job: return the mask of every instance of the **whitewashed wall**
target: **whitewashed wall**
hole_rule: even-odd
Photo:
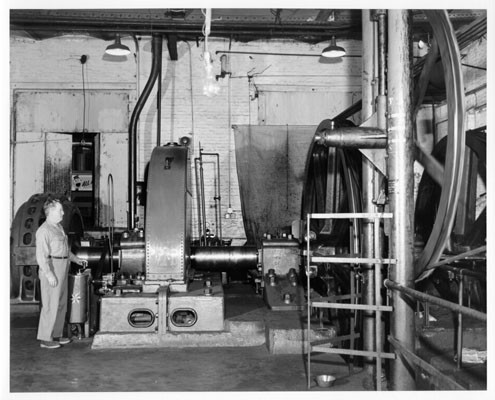
[[[326,42],[316,46],[290,41],[279,40],[244,43],[231,43],[227,40],[209,39],[209,50],[212,55],[215,74],[220,74],[220,58],[224,51],[231,51],[227,56],[231,74],[218,79],[219,93],[213,97],[204,96],[205,70],[203,60],[203,46],[184,42],[178,42],[178,61],[171,61],[165,51],[163,61],[161,133],[162,144],[168,141],[178,141],[181,136],[188,135],[192,137],[192,146],[194,157],[198,157],[200,144],[205,152],[220,153],[222,215],[230,205],[234,212],[231,217],[222,219],[223,236],[240,240],[244,239],[236,166],[232,125],[262,124],[259,96],[265,90],[317,92],[331,92],[340,91],[344,88],[356,91],[355,101],[360,98],[360,87],[356,84],[360,78],[361,58],[347,58],[340,62],[322,63],[319,55]],[[150,97],[145,114],[151,117],[140,125],[140,178],[144,172],[145,165],[156,142],[156,115],[152,111],[156,106],[156,91]],[[212,231],[217,232],[214,222],[214,164],[205,164],[205,189],[207,220]],[[141,81],[145,81],[149,73],[152,55],[146,51],[141,51]],[[297,121],[303,125],[318,125],[322,119],[336,116],[330,106],[327,115],[316,118],[309,111],[305,121],[301,118]],[[355,42],[342,42],[350,54],[360,54],[359,44]],[[276,53],[313,54],[316,56],[285,56],[255,53]],[[193,233],[197,235],[196,211],[194,215]],[[150,48],[149,44],[144,39],[141,46],[145,49]],[[340,110],[346,109],[347,104],[342,104]],[[198,207],[194,199],[194,211]],[[311,109],[311,103],[305,106]]]
[[[251,54],[228,54],[231,75],[218,79],[219,92],[214,98],[203,95],[205,76],[202,43],[178,42],[178,61],[170,61],[164,40],[161,111],[161,143],[179,140],[183,135],[192,137],[192,157],[198,157],[200,144],[205,152],[220,153],[222,210],[224,215],[230,205],[233,210],[232,218],[222,219],[224,237],[242,241],[245,236],[242,221],[237,176],[232,125],[259,124],[259,95],[265,90],[288,90],[330,92],[344,88],[355,92],[355,100],[359,100],[360,58],[346,58],[339,62],[324,62],[317,56],[328,43],[314,45],[282,40],[241,43],[209,38],[209,50],[212,55],[214,74],[220,74],[220,55],[216,51],[237,51]],[[127,90],[130,96],[129,117],[148,78],[151,67],[151,37],[138,38],[137,45],[129,36],[121,39],[133,53],[119,62],[103,54],[108,42],[84,36],[73,36],[36,41],[30,39],[10,37],[11,94],[18,89],[82,89],[80,56],[87,55],[85,89]],[[156,142],[157,113],[155,88],[146,104],[139,121],[138,180],[143,180],[145,168]],[[214,167],[209,162],[205,167],[205,180],[207,219],[214,233],[216,231],[213,205]],[[119,144],[114,155],[116,165],[125,169],[127,155]],[[360,55],[360,47],[358,42],[338,42],[347,48],[349,54]],[[127,193],[119,188],[115,193],[116,201],[126,201]],[[314,54],[315,56],[286,56],[252,53],[277,53]],[[317,125],[320,120],[311,116],[305,125]],[[197,236],[196,210],[194,211],[193,234]],[[105,171],[112,172],[112,162],[105,164]],[[101,202],[103,208],[107,207],[107,200],[103,195]],[[28,185],[27,181],[15,184]],[[76,123],[76,130],[83,128]],[[194,198],[194,210],[198,207]],[[340,107],[333,105],[334,110]]]

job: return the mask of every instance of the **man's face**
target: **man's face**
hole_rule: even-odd
[[[51,208],[49,212],[49,214],[47,218],[48,219],[53,223],[58,223],[62,221],[64,213],[62,205],[59,203],[55,203],[55,207]]]

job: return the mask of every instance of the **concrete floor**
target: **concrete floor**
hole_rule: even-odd
[[[230,324],[238,327],[238,346],[213,342],[214,346],[204,347],[201,342],[185,344],[185,348],[177,348],[177,340],[168,347],[148,348],[105,348],[95,349],[93,337],[79,340],[55,350],[41,349],[36,338],[38,318],[37,306],[11,304],[9,393],[31,395],[49,392],[77,392],[81,394],[99,392],[116,392],[121,394],[135,392],[167,393],[192,392],[215,393],[232,391],[245,392],[261,391],[280,392],[307,392],[307,357],[304,352],[305,311],[275,312],[268,310],[260,296],[248,285],[225,287],[225,315]],[[451,314],[432,309],[438,320],[425,329],[420,320],[416,322],[421,356],[435,367],[472,390],[487,390],[487,377],[486,364],[467,366],[456,372],[453,358],[453,333]],[[310,393],[326,392],[363,391],[370,387],[370,378],[357,366],[351,371],[340,356],[319,353],[312,356]],[[486,348],[486,328],[482,332],[475,324],[466,324],[464,342],[466,347]],[[337,379],[332,388],[318,388],[313,378],[321,373],[335,375]],[[263,325],[266,332],[263,345],[258,339],[253,340],[254,330],[241,331],[254,323]],[[432,390],[428,382],[418,382],[418,390]]]
[[[282,354],[266,344],[246,347],[215,347],[92,349],[92,338],[84,338],[55,350],[41,349],[36,339],[38,315],[32,308],[11,307],[10,354],[10,393],[66,392],[213,392],[236,391],[307,391],[306,356],[298,351],[291,354]],[[301,312],[272,312],[266,309],[260,296],[247,296],[251,300],[246,302],[246,294],[253,293],[252,288],[243,287],[240,292],[226,290],[226,317],[235,320],[249,319],[255,316],[277,329],[290,331],[295,324],[301,326]],[[321,354],[312,357],[311,368],[312,378],[319,374],[333,374],[337,379],[332,388],[319,388],[311,378],[311,392],[363,390],[364,374],[356,367],[351,375],[348,367],[340,356]]]

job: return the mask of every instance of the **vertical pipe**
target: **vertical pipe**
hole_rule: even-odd
[[[350,313],[350,325],[349,323],[350,329],[350,349],[354,351],[355,345],[355,313],[354,311]],[[355,283],[356,275],[354,269],[351,269],[350,274],[350,292],[351,296],[350,303],[356,304],[356,287]],[[349,373],[353,375],[354,367],[354,356],[349,356]]]
[[[110,173],[107,178],[108,202],[108,220],[109,242],[109,249],[110,271],[113,276],[113,256],[114,234],[114,186],[113,177]]]
[[[204,172],[203,167],[202,152],[201,143],[200,146],[200,155],[199,159],[200,173],[200,185],[201,199],[202,221],[202,227],[203,231],[202,234],[203,240],[203,244],[205,247],[207,242],[206,233],[206,217],[204,183]],[[200,237],[200,244],[202,242]]]
[[[306,339],[307,361],[307,385],[308,391],[311,387],[311,346],[310,339],[311,333],[310,316],[311,312],[310,283],[310,264],[311,260],[310,245],[310,226],[311,214],[308,212],[306,222],[306,274],[307,304],[307,332]]]
[[[136,162],[137,154],[137,127],[140,114],[150,94],[158,75],[161,64],[163,38],[161,34],[153,34],[152,41],[152,68],[147,82],[140,97],[139,98],[133,111],[129,125],[128,148],[128,229],[133,231],[136,221],[136,184],[137,166]]]
[[[199,181],[198,170],[198,166],[199,158],[194,158],[195,171],[196,193],[197,197],[197,201],[198,221],[198,236],[200,245],[201,245],[202,227],[201,206],[200,208],[201,202],[200,185]]]
[[[391,265],[389,274],[391,279],[399,284],[410,288],[414,286],[413,242],[414,234],[413,218],[414,206],[413,188],[414,184],[413,173],[413,143],[411,85],[411,71],[410,34],[409,30],[410,14],[408,10],[397,10],[393,9],[388,11],[388,143],[389,192],[390,204],[394,214],[391,232],[391,257],[397,260],[397,264]],[[394,311],[391,318],[391,336],[400,342],[408,350],[414,353],[414,311],[404,300],[398,291],[393,291],[392,296]],[[415,390],[415,384],[413,372],[404,359],[399,357],[391,363],[391,390]]]
[[[132,36],[135,46],[135,51],[136,73],[136,98],[139,98],[140,94],[140,53],[139,40],[134,33]],[[135,159],[136,167],[136,180],[137,178],[137,170],[141,164],[141,156],[140,151],[136,150],[136,161]],[[138,132],[136,132],[136,149],[141,149],[141,138]]]
[[[430,324],[429,325],[430,319],[430,310],[429,312],[430,307],[429,302],[425,302],[424,305],[424,321],[425,327],[427,327],[428,328]]]
[[[161,144],[161,107],[162,85],[162,54],[160,54],[159,61],[158,60],[159,68],[157,80],[157,144],[155,145],[160,146]]]
[[[221,241],[222,239],[222,222],[221,199],[221,195],[220,172],[220,158],[219,153],[209,153],[203,152],[202,155],[215,156],[216,158],[216,191],[214,201],[215,199],[216,213],[216,221],[218,229],[218,236]],[[216,205],[218,201],[218,206]]]
[[[222,221],[221,200],[221,195],[220,174],[220,158],[218,153],[216,154],[217,162],[217,186],[218,214],[218,222],[219,238],[221,242],[223,238],[222,231]]]
[[[387,110],[386,101],[386,89],[387,85],[386,76],[386,48],[387,44],[386,37],[386,9],[376,10],[378,22],[378,92],[376,108],[377,108],[377,124],[380,129],[386,130],[387,126],[386,115]],[[383,258],[384,236],[380,229],[380,220],[374,220],[374,253],[375,258]],[[378,354],[383,350],[382,331],[382,323],[381,312],[377,311],[375,317],[375,330],[376,350]],[[381,294],[380,296],[382,285],[382,264],[375,264],[375,304],[382,304]],[[383,176],[376,169],[373,171],[374,177],[374,195],[378,198],[382,189]],[[379,355],[376,360],[376,386],[377,390],[382,390],[382,360]],[[383,206],[379,206],[375,207],[375,212],[383,211]]]
[[[374,54],[374,29],[370,10],[362,10],[362,101],[361,120],[364,121],[371,117],[375,109],[374,104],[373,82],[375,81]],[[363,156],[362,167],[363,212],[374,212],[373,197],[373,165]],[[363,349],[366,351],[373,351],[375,339],[374,336],[374,320],[375,316],[372,311],[365,310],[362,314],[363,316]],[[363,284],[362,288],[364,304],[370,305],[374,304],[374,286],[372,265],[368,264],[362,264],[363,275]],[[373,245],[373,232],[371,228],[369,220],[363,219],[363,228],[362,251],[364,257],[370,258]],[[370,388],[373,384],[374,367],[372,357],[364,357],[365,381],[363,386]]]
[[[375,317],[375,329],[376,351],[377,355],[376,360],[376,388],[378,392],[382,390],[381,384],[382,368],[382,358],[380,355],[382,351],[382,340],[381,311],[377,310]],[[381,297],[380,292],[382,284],[382,275],[381,270],[382,264],[374,264],[375,272],[375,305],[381,305]],[[381,258],[380,222],[380,218],[375,218],[374,223],[374,258]]]
[[[385,27],[386,19],[386,10],[376,10],[378,22],[378,71],[379,77],[378,84],[378,88],[379,95],[386,95],[386,25]]]

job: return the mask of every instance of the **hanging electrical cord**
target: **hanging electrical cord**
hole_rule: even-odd
[[[191,136],[194,137],[194,130],[195,132],[194,123],[194,106],[193,85],[193,73],[192,56],[192,52],[190,43],[186,41],[185,43],[188,45],[189,55],[189,71],[190,87],[190,91],[191,113]],[[191,140],[191,145],[194,145],[194,140]]]
[[[232,144],[231,119],[231,78],[229,75],[228,80],[228,124],[227,128],[228,134],[228,214],[232,214],[231,197],[231,156],[232,151],[231,150]]]

